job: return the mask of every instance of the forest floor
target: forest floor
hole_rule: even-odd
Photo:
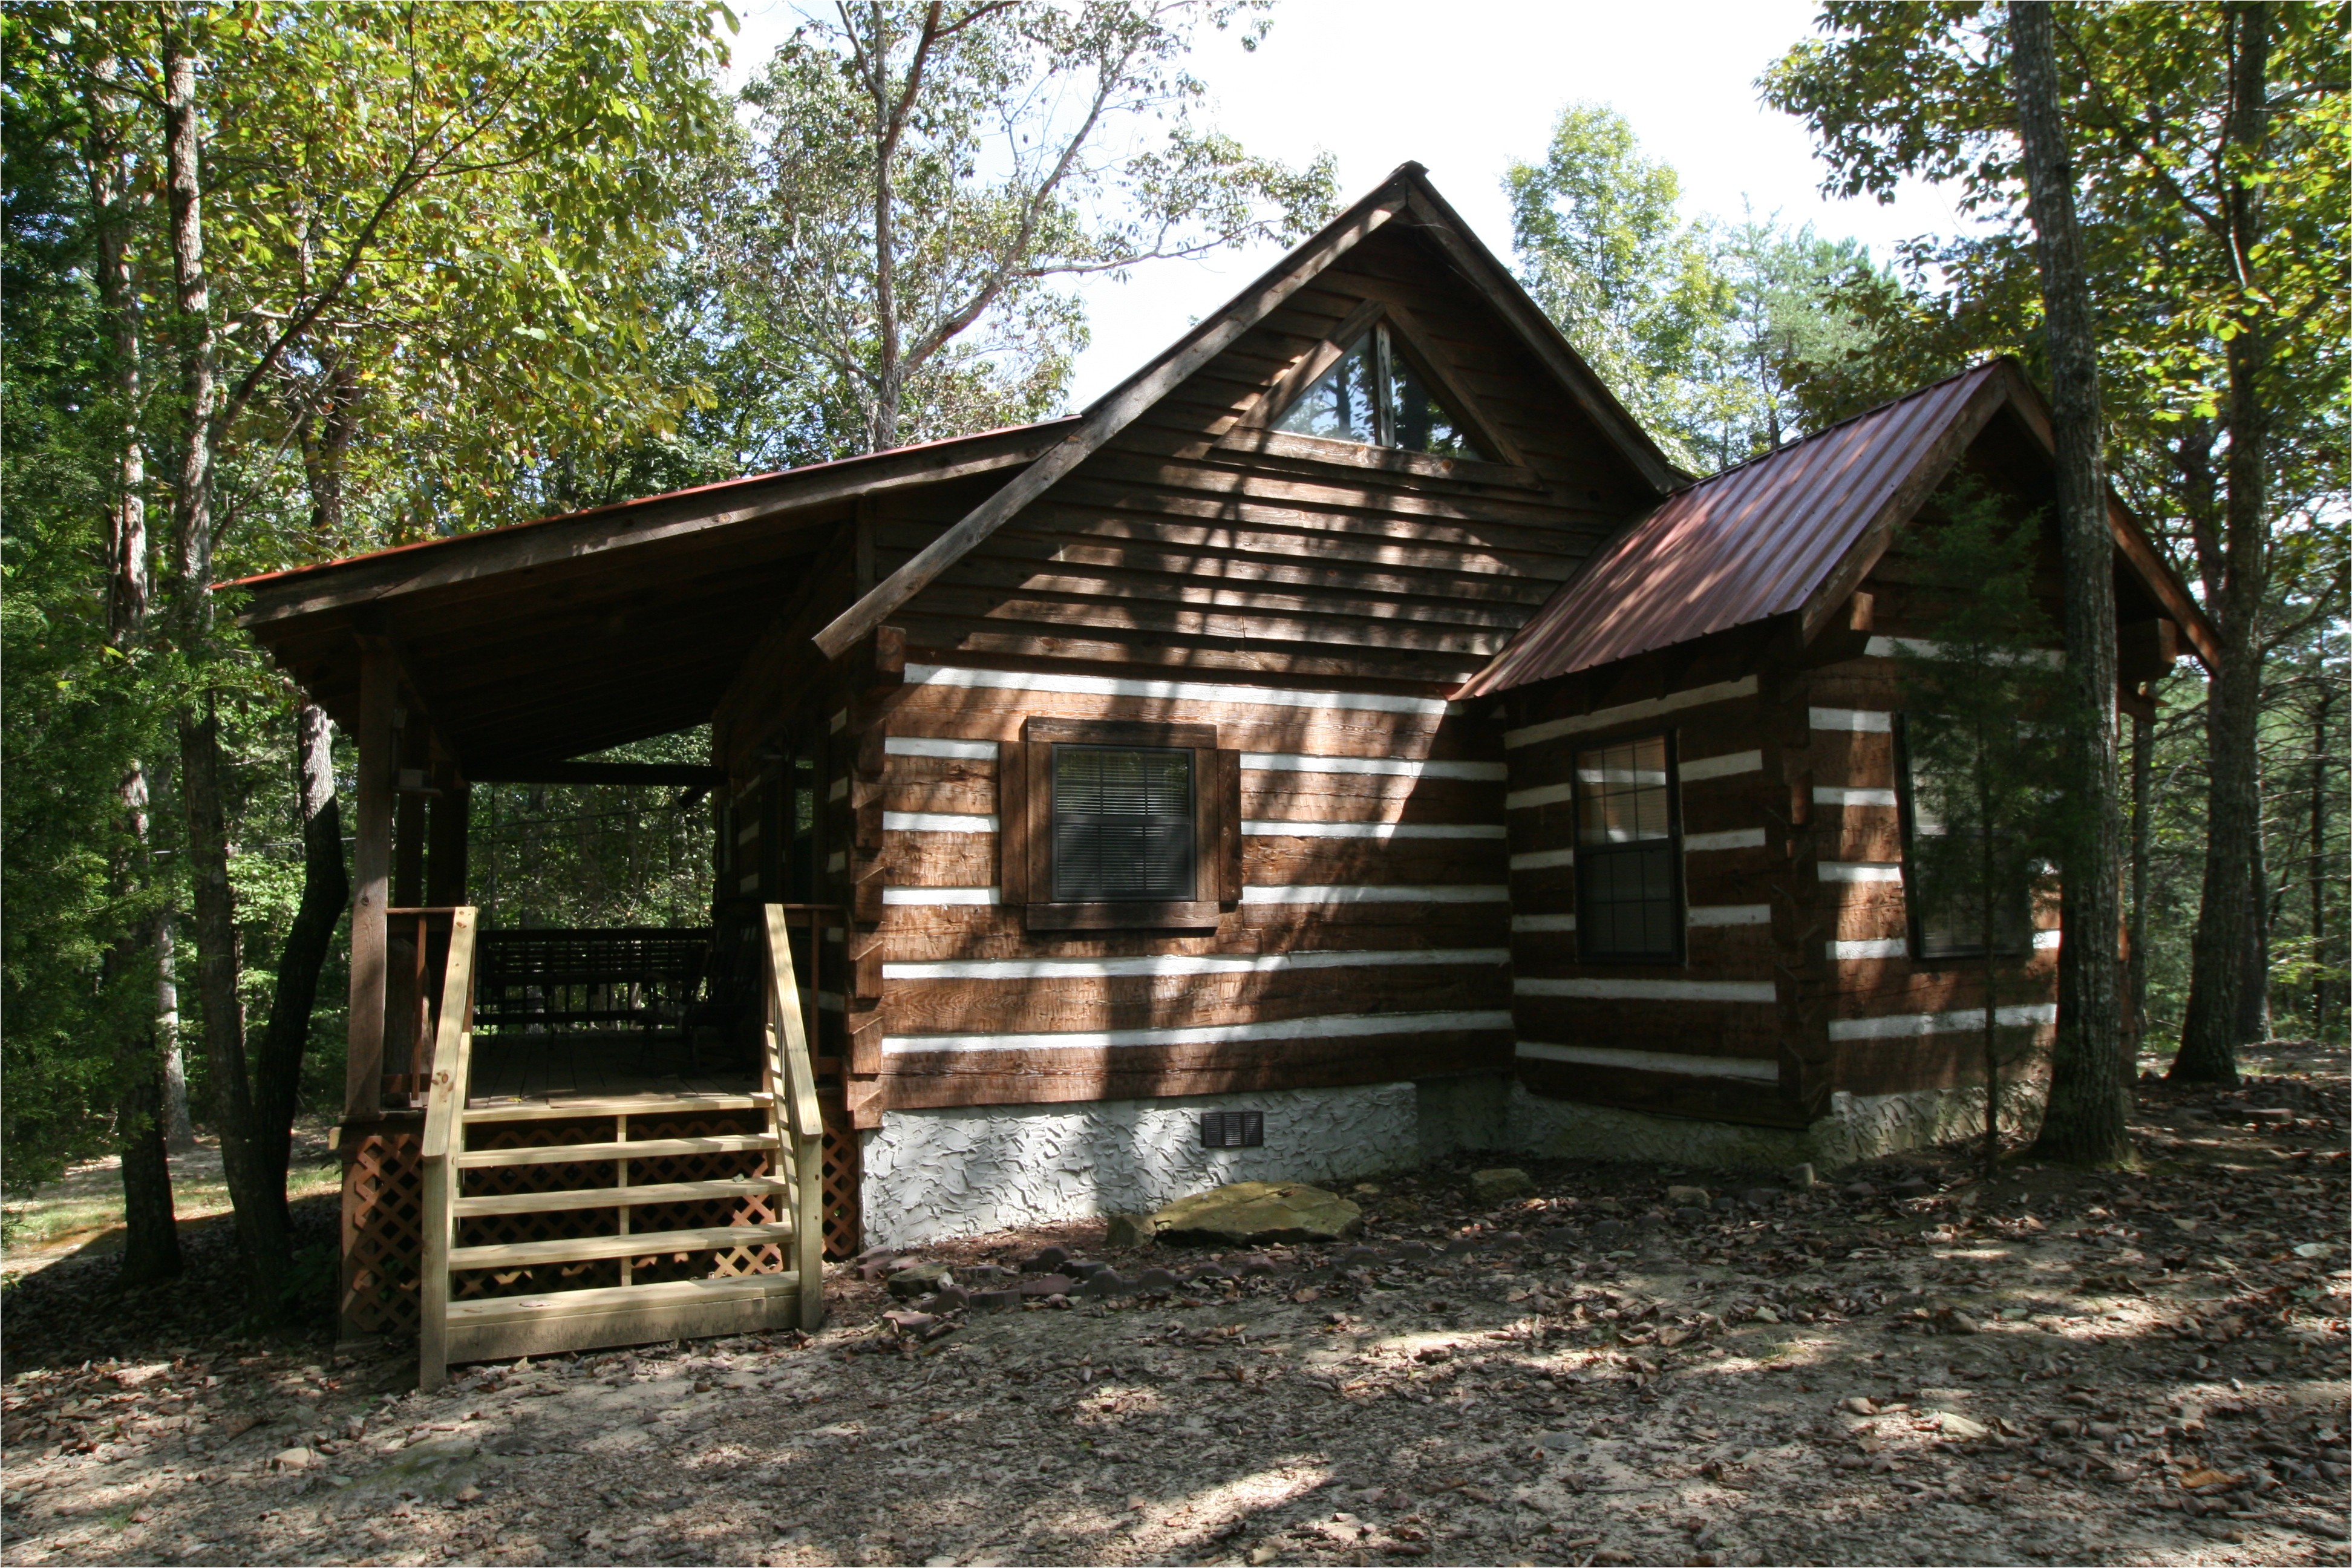
[[[1973,1176],[1967,1151],[1921,1153],[1797,1191],[1621,1164],[1535,1164],[1533,1194],[1496,1211],[1470,1204],[1467,1162],[1359,1186],[1370,1248],[1273,1249],[1274,1274],[1222,1268],[1156,1297],[919,1317],[846,1268],[835,1271],[824,1329],[475,1368],[429,1396],[399,1350],[339,1356],[317,1305],[294,1338],[242,1337],[218,1317],[236,1298],[230,1251],[196,1248],[189,1282],[138,1299],[108,1294],[100,1265],[55,1265],[9,1287],[0,1559],[11,1563],[2336,1563],[2347,1562],[2347,1082],[2342,1060],[2269,1060],[2234,1093],[2139,1086],[2137,1173],[2101,1175],[2013,1161],[1992,1184]],[[1095,1253],[1130,1279],[1157,1262],[1196,1271],[1210,1257],[1102,1253],[1100,1226],[1071,1226],[929,1248],[940,1262],[1015,1266],[1049,1243]],[[331,1238],[332,1207],[302,1221]]]

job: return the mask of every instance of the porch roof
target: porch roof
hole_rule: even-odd
[[[1059,440],[1075,422],[1066,418],[758,476],[222,584],[244,599],[236,617],[343,727],[357,723],[362,637],[383,639],[440,739],[467,772],[481,775],[583,754],[706,721],[762,634],[790,605],[817,557],[835,546],[860,496],[1017,470]]]

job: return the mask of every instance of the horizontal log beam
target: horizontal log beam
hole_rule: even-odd
[[[485,784],[612,784],[667,787],[716,788],[727,781],[723,770],[704,764],[559,762],[479,766],[471,772],[471,782]]]

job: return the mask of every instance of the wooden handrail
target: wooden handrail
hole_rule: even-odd
[[[419,1353],[421,1387],[436,1390],[446,1380],[449,1258],[454,1241],[456,1182],[449,1157],[452,1132],[465,1102],[470,1071],[471,1018],[477,908],[461,906],[452,910],[450,940],[443,973],[441,1009],[427,1079],[425,1115],[421,1144],[423,1264],[420,1284]]]
[[[802,1328],[814,1331],[821,1322],[823,1312],[823,1168],[824,1124],[816,1096],[809,1036],[792,957],[786,905],[763,905],[768,952],[764,1068],[772,1096],[772,1110],[792,1159],[796,1186],[794,1250]],[[822,933],[812,915],[813,949],[822,946]]]
[[[422,1157],[429,1162],[446,1156],[457,1112],[463,1103],[470,1054],[471,1006],[478,910],[470,906],[453,910],[449,948],[444,969],[438,1026],[428,1071]]]

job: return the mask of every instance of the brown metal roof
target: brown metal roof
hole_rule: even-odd
[[[1994,361],[1680,489],[1596,555],[1516,637],[1493,663],[1462,689],[1460,698],[1491,694],[1795,611],[1840,563],[1975,397],[2003,368]]]

